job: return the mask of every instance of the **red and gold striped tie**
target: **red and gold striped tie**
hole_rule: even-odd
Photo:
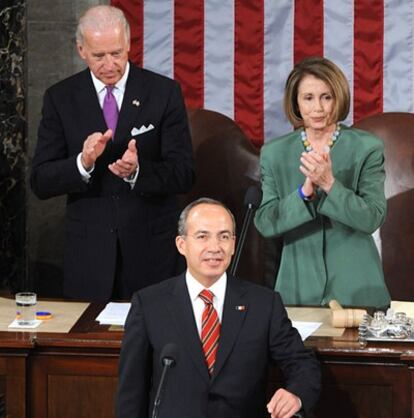
[[[211,291],[204,289],[198,296],[204,301],[205,305],[202,315],[201,340],[205,356],[208,369],[210,376],[212,375],[217,352],[220,333],[220,324],[217,312],[213,305],[213,299],[214,295]]]

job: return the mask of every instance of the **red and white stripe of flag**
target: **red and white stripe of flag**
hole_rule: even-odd
[[[111,4],[122,8],[130,21],[132,32],[131,59],[137,64],[176,79],[181,83],[187,106],[211,109],[227,115],[236,121],[256,145],[289,131],[291,127],[285,119],[281,105],[285,80],[295,62],[308,55],[323,55],[337,63],[347,76],[353,93],[351,113],[346,122],[351,123],[369,115],[384,111],[413,111],[414,79],[414,0],[179,0],[112,0]]]

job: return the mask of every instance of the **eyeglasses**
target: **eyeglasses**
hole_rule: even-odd
[[[189,236],[199,243],[206,243],[210,241],[214,236],[213,234],[202,232],[201,232],[191,235],[182,235],[185,236]],[[228,243],[235,239],[235,235],[234,235],[229,232],[222,232],[215,235],[216,240],[221,243]]]

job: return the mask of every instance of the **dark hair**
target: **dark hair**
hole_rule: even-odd
[[[288,119],[295,128],[303,126],[303,120],[299,110],[298,101],[298,92],[299,84],[306,75],[311,75],[325,82],[330,88],[334,98],[334,109],[332,115],[332,122],[336,122],[344,120],[348,116],[350,105],[350,94],[349,85],[344,73],[340,70],[338,66],[328,59],[320,57],[308,57],[296,64],[287,79],[284,94],[284,110]]]
[[[210,198],[206,197],[202,197],[192,202],[185,207],[181,213],[179,218],[178,225],[178,235],[185,236],[187,232],[187,221],[190,211],[195,207],[202,204],[206,204],[219,206],[225,209],[231,217],[233,226],[233,234],[237,233],[236,232],[236,224],[234,216],[228,207],[223,203],[217,200]]]

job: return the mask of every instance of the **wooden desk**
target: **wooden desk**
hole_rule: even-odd
[[[0,391],[5,397],[7,418],[113,418],[119,352],[123,332],[109,331],[108,327],[98,325],[94,320],[103,305],[91,305],[70,332],[65,334],[26,332],[0,332]],[[361,349],[356,341],[356,331],[349,330],[340,338],[312,337],[306,341],[306,345],[315,349],[322,364],[323,376],[323,392],[314,414],[314,418],[403,418],[414,417],[413,405],[414,371],[414,345],[403,343],[381,344],[371,344]],[[278,383],[277,369],[270,369],[269,391],[273,391]]]
[[[414,417],[413,401],[414,375],[413,371],[414,361],[414,345],[406,343],[369,343],[366,348],[361,348],[357,341],[357,330],[346,330],[343,336],[339,338],[310,338],[306,341],[306,345],[315,349],[322,366],[322,391],[320,399],[314,411],[314,418],[321,418],[405,418]],[[270,384],[276,380],[271,377]]]
[[[69,333],[11,332],[0,332],[0,392],[5,393],[7,418],[86,418],[95,417],[110,418],[114,417],[114,405],[117,380],[118,359],[123,332],[109,331],[107,326],[101,326],[94,320],[104,305],[90,305]]]

